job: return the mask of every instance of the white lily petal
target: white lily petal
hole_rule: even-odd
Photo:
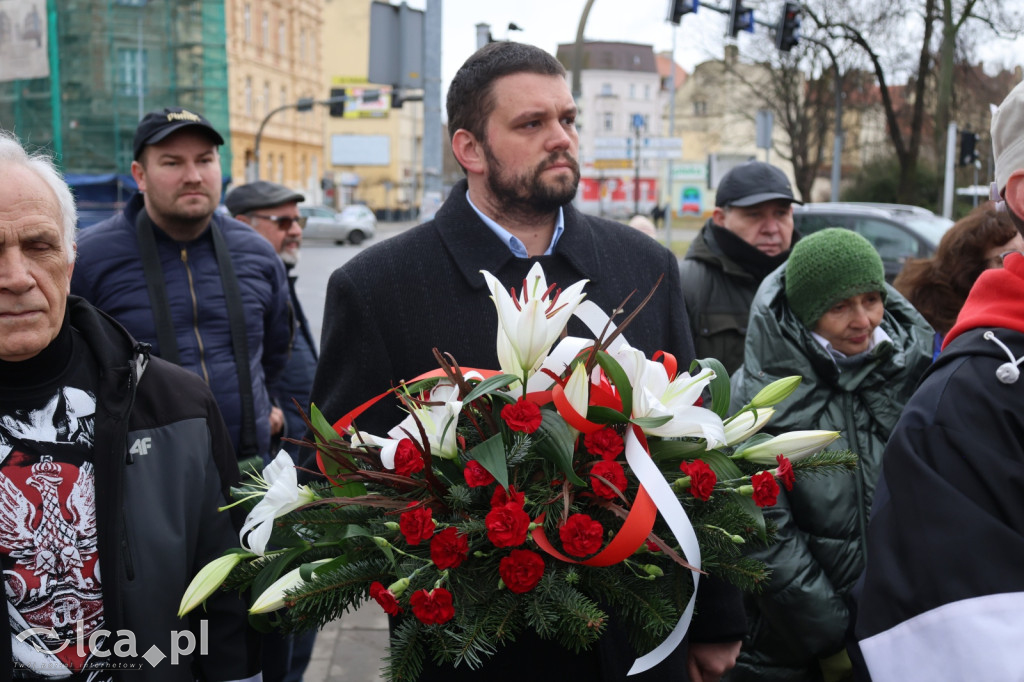
[[[306,583],[301,577],[301,566],[286,573],[268,587],[255,601],[249,610],[250,614],[270,613],[285,606],[284,601],[286,591],[293,590]],[[318,565],[326,563],[329,559],[323,559],[311,563]]]
[[[564,387],[564,394],[567,400],[574,410],[585,417],[589,403],[589,379],[583,362],[576,365]]]
[[[775,412],[775,408],[763,408],[755,410],[746,410],[735,416],[732,421],[725,425],[725,436],[726,444],[731,446],[742,442],[759,431],[771,418]]]

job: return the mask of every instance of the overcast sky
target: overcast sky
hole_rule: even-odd
[[[442,90],[446,93],[448,84],[460,65],[476,50],[476,23],[489,23],[494,39],[508,39],[534,44],[554,54],[559,43],[573,43],[586,0],[443,0]],[[594,0],[584,34],[588,40],[607,40],[653,44],[656,51],[669,50],[672,45],[672,25],[666,21],[670,0]],[[684,16],[680,27],[676,29],[676,60],[688,73],[700,62],[721,57],[727,17],[704,6],[697,13]],[[981,59],[1011,65],[1024,64],[1024,36],[1014,41],[994,41],[979,52]],[[768,28],[759,25],[755,34],[740,33],[740,50],[748,40],[771,40]],[[782,6],[780,1],[763,3],[773,8],[770,15],[756,14],[758,19],[775,23]],[[410,7],[424,10],[427,0],[406,0]],[[523,31],[507,31],[510,22],[515,22]],[[726,7],[729,0],[714,0],[711,4]],[[1000,0],[1017,3],[1024,0]]]

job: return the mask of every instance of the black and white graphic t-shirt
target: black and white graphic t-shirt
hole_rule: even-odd
[[[110,682],[111,672],[103,667],[108,659],[94,655],[94,649],[104,648],[104,618],[97,544],[95,484],[92,463],[98,374],[83,342],[73,342],[71,334],[63,334],[53,344],[64,345],[65,352],[55,354],[53,345],[42,355],[16,365],[20,381],[14,385],[12,363],[0,363],[0,549],[12,642],[14,679]],[[26,379],[23,371],[34,363],[40,371]]]

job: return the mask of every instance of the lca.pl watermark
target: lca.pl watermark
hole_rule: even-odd
[[[73,644],[78,657],[83,660],[89,652],[102,660],[114,655],[118,660],[105,667],[125,668],[130,665],[124,660],[140,658],[135,635],[131,630],[121,629],[114,633],[105,629],[98,629],[86,636],[83,621],[77,621],[75,631],[77,636],[74,641],[64,639],[57,648],[49,649],[39,642],[41,638],[51,641],[58,640],[58,633],[52,628],[32,627],[22,631],[15,638],[21,643],[32,637],[31,644],[36,651],[45,654],[55,654],[64,650]],[[177,665],[182,657],[189,657],[196,651],[197,639],[195,633],[190,630],[171,630],[169,639],[170,665]],[[154,668],[168,656],[158,647],[153,645],[140,657]],[[200,655],[208,655],[208,621],[204,619],[200,621],[198,644]],[[89,667],[94,671],[97,667],[94,661]]]

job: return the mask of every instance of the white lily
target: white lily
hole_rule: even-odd
[[[563,389],[565,397],[574,410],[585,418],[589,404],[589,380],[584,363],[577,363]]]
[[[693,376],[683,371],[671,380],[664,365],[647,359],[643,352],[625,345],[613,354],[625,372],[631,384],[633,396],[632,413],[633,418],[671,416],[670,420],[661,426],[642,429],[649,435],[665,437],[697,437],[705,439],[708,450],[726,441],[723,423],[720,417],[711,410],[693,405],[715,375],[711,369],[705,369]]]
[[[423,445],[419,424],[427,435],[431,455],[447,459],[454,459],[458,457],[457,438],[457,422],[463,403],[458,399],[459,393],[457,386],[445,383],[438,383],[425,398],[428,402],[439,402],[444,404],[428,406],[409,402],[409,415],[400,424],[389,431],[387,438],[363,433],[364,440],[381,447],[380,455],[383,466],[393,470],[395,465],[395,456],[398,445],[404,438],[410,438],[423,450]]]
[[[759,431],[768,422],[775,412],[773,407],[753,410],[746,410],[734,416],[731,421],[725,423],[725,436],[726,444],[731,446],[742,442]]]
[[[297,567],[282,576],[268,587],[255,601],[249,610],[249,614],[258,614],[271,612],[280,609],[285,605],[284,601],[286,592],[302,586],[306,583],[301,577],[301,567]],[[322,559],[311,563],[318,566],[327,562],[332,559]]]
[[[542,268],[538,262],[531,268],[518,297],[514,297],[493,275],[486,271],[482,271],[498,313],[497,352],[500,366],[503,372],[518,377],[529,377],[538,370],[571,316],[585,296],[582,291],[588,280],[579,281],[552,297]]]
[[[237,552],[231,552],[215,559],[204,566],[191,581],[180,602],[178,617],[182,617],[202,603],[220,587],[237,564],[243,559],[243,555]]]
[[[267,488],[261,499],[249,513],[240,532],[240,541],[243,547],[261,556],[265,554],[266,547],[272,532],[275,519],[311,502],[318,498],[309,486],[298,486],[294,462],[285,450],[281,450],[272,462],[263,471],[259,482],[260,486]]]
[[[809,430],[785,433],[741,451],[738,456],[754,463],[762,465],[775,465],[777,455],[785,455],[792,463],[819,452],[838,438],[840,434],[838,431]]]

